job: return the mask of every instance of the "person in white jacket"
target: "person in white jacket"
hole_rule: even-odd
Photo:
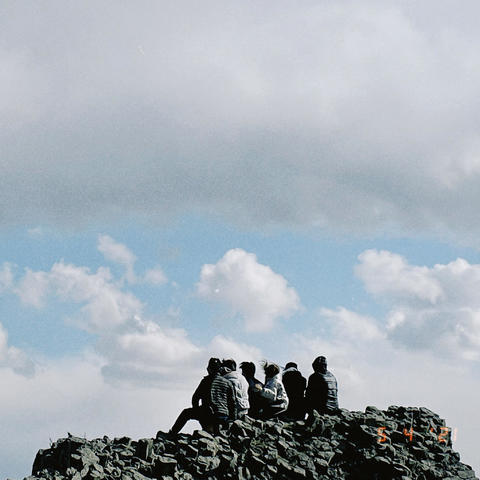
[[[280,367],[275,364],[265,362],[264,366],[265,378],[265,383],[260,393],[264,400],[265,404],[260,413],[261,418],[265,420],[276,416],[286,410],[288,406],[288,398],[280,376]]]
[[[236,371],[236,362],[232,359],[226,359],[228,360],[223,360],[222,365],[230,371],[223,376],[231,382],[233,383],[236,395],[236,418],[242,419],[247,413],[250,407],[248,392],[249,384],[242,374]]]

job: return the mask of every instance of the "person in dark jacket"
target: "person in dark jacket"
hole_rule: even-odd
[[[229,422],[234,420],[237,418],[236,411],[236,395],[235,388],[232,382],[226,377],[232,371],[223,365],[219,370],[218,374],[212,382],[210,392],[210,403],[212,410],[212,414],[215,432],[218,433],[221,426],[226,426]]]
[[[211,386],[214,379],[217,375],[222,362],[217,358],[210,358],[207,368],[208,375],[203,378],[192,396],[192,407],[184,409],[179,416],[170,430],[169,434],[178,434],[187,422],[189,420],[193,419],[198,420],[204,430],[209,428],[212,423],[211,396]]]
[[[265,403],[260,395],[260,391],[262,390],[263,386],[262,382],[255,378],[255,374],[256,368],[254,362],[242,362],[240,365],[240,369],[242,370],[242,374],[245,378],[249,386],[248,389],[248,394],[250,407],[248,413],[249,416],[253,418],[258,418],[259,412],[261,407]]]
[[[338,408],[337,389],[337,381],[333,374],[327,370],[327,359],[323,356],[318,356],[312,364],[314,372],[309,378],[306,390],[306,398],[307,410],[310,415],[314,409],[320,414],[331,413],[335,412]]]
[[[283,372],[282,379],[289,401],[288,407],[286,411],[283,415],[283,418],[294,420],[303,420],[305,416],[305,391],[307,382],[298,369],[297,363],[292,362],[287,363]]]

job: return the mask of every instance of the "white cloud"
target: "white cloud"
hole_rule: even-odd
[[[49,302],[58,301],[79,307],[66,320],[73,326],[87,331],[96,336],[95,352],[102,357],[102,373],[107,381],[113,384],[135,387],[159,386],[173,388],[200,374],[211,355],[227,356],[238,355],[243,360],[259,357],[260,353],[256,348],[237,343],[232,339],[216,335],[208,346],[195,345],[184,329],[165,327],[143,315],[144,304],[114,277],[108,268],[102,267],[92,273],[89,268],[68,264],[62,261],[54,264],[49,271],[32,271],[26,268],[26,273],[13,288],[23,302],[37,308],[42,308]],[[21,368],[22,353],[11,347],[3,352],[9,352],[9,362],[17,369]],[[112,251],[120,252],[116,258],[123,258],[126,265],[134,255],[124,255],[126,250],[109,241],[103,245],[113,246]],[[284,285],[270,269],[260,266],[260,274],[267,274],[266,279]],[[153,277],[158,280],[161,269],[151,269]],[[178,316],[178,312],[170,309],[166,314]]]
[[[431,268],[411,265],[401,256],[385,251],[368,250],[360,255],[356,273],[365,284],[366,289],[380,299],[385,301],[389,311],[387,318],[387,332],[390,339],[396,343],[410,349],[431,349],[442,355],[452,356],[480,360],[480,300],[478,293],[480,286],[480,265],[470,264],[461,258],[445,265],[437,264]]]
[[[372,341],[383,338],[384,335],[374,319],[371,317],[357,314],[340,306],[336,311],[325,308],[320,309],[319,314],[330,323],[333,330],[336,336],[358,341]]]
[[[114,239],[107,235],[100,235],[98,239],[98,249],[104,256],[108,260],[123,265],[126,269],[125,278],[129,283],[133,283],[137,280],[134,271],[134,265],[137,258],[125,245],[117,242]]]
[[[300,309],[300,300],[294,288],[290,287],[284,277],[276,273],[269,267],[258,263],[256,255],[238,248],[229,250],[216,264],[206,264],[201,268],[200,280],[197,284],[197,291],[200,297],[226,305],[232,309],[234,313],[242,315],[245,321],[245,328],[249,331],[263,331],[270,330],[279,317],[287,318]]]
[[[141,314],[143,307],[142,303],[131,293],[122,291],[113,281],[110,271],[105,268],[100,268],[93,274],[88,268],[67,264],[62,261],[54,264],[49,272],[33,272],[29,270],[20,282],[17,291],[23,301],[37,307],[41,307],[48,292],[56,295],[61,301],[77,303],[83,305],[77,315],[72,319],[78,327],[94,333],[106,331],[125,323],[136,314]]]
[[[182,329],[162,328],[154,322],[137,317],[121,330],[115,333],[103,335],[97,346],[98,350],[108,362],[102,370],[108,380],[113,382],[141,386],[151,385],[164,386],[172,383],[177,384],[183,382],[191,376],[198,368],[199,360],[203,360],[204,354],[203,349],[193,344],[188,337],[186,332]]]
[[[25,274],[16,288],[15,293],[19,296],[23,303],[33,306],[40,309],[44,304],[45,298],[48,293],[49,287],[49,281],[47,273],[42,271],[34,272],[27,268]]]
[[[412,266],[408,264],[404,258],[399,255],[386,251],[367,250],[358,256],[360,263],[356,265],[355,270],[357,276],[362,279],[368,292],[379,296],[383,295],[415,299],[433,304],[437,303],[444,294],[440,283],[430,271],[427,267]]]
[[[211,356],[221,358],[232,358],[236,361],[238,366],[243,361],[250,361],[257,362],[263,358],[260,350],[256,347],[242,343],[237,342],[231,338],[228,338],[222,335],[216,335],[209,344],[207,349],[210,355]]]
[[[183,330],[162,328],[152,321],[142,319],[144,305],[132,292],[124,291],[108,269],[103,267],[92,273],[88,268],[67,264],[62,261],[54,264],[49,272],[33,272],[27,269],[25,276],[20,280],[15,291],[24,302],[38,308],[44,306],[48,298],[58,299],[63,302],[79,305],[79,309],[67,319],[70,323],[97,336],[97,351],[105,358],[104,373],[118,381],[142,385],[142,378],[160,384],[176,376],[182,378],[177,369],[179,362],[191,367],[202,350],[190,342]]]
[[[167,282],[167,278],[165,274],[161,268],[159,267],[155,267],[155,268],[147,270],[145,273],[143,278],[145,282],[154,285],[162,285],[166,283]]]
[[[128,332],[113,336],[103,337],[98,346],[98,350],[108,362],[102,368],[102,372],[108,382],[118,385],[127,385],[137,387],[155,386],[163,388],[175,388],[198,379],[204,373],[209,357],[228,358],[234,358],[238,364],[242,361],[251,361],[258,362],[262,357],[261,351],[256,347],[235,341],[233,338],[217,335],[206,345],[194,345],[184,330],[162,328],[150,321],[138,320],[137,325],[129,328]]]
[[[0,270],[0,294],[11,289],[12,289],[14,279],[11,264],[5,262]]]
[[[17,374],[27,377],[32,377],[35,373],[35,365],[31,359],[21,350],[13,346],[8,346],[8,335],[1,323],[0,325],[0,367],[8,368]]]

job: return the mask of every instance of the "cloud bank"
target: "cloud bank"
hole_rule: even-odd
[[[2,153],[0,203],[0,225],[49,223],[74,227],[93,221],[107,221],[128,215],[159,222],[188,211],[220,215],[229,221],[258,228],[274,225],[315,227],[358,234],[385,231],[451,233],[473,242],[478,231],[477,210],[480,188],[479,88],[480,64],[476,47],[480,34],[471,21],[480,14],[478,3],[468,0],[456,9],[428,0],[421,5],[371,0],[359,4],[352,1],[335,4],[306,1],[301,5],[278,2],[267,11],[254,2],[215,1],[207,6],[185,0],[171,5],[146,3],[119,5],[115,2],[74,6],[55,1],[39,10],[33,2],[8,2],[0,34],[1,88],[4,93],[0,108]]]

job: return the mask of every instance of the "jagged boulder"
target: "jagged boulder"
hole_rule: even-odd
[[[316,415],[305,422],[260,421],[247,418],[243,421],[237,420],[218,437],[197,429],[193,435],[180,435],[173,437],[160,433],[156,439],[141,439],[137,441],[124,437],[111,440],[106,437],[89,441],[71,436],[57,441],[48,449],[39,451],[34,461],[32,475],[24,480],[139,480],[160,479],[164,480],[229,479],[241,480],[296,479],[321,480],[333,479],[378,480],[453,480],[476,479],[475,474],[470,467],[460,462],[460,455],[452,450],[450,431],[439,416],[425,408],[391,406],[384,411],[368,406],[363,413],[341,409],[336,415]]]

